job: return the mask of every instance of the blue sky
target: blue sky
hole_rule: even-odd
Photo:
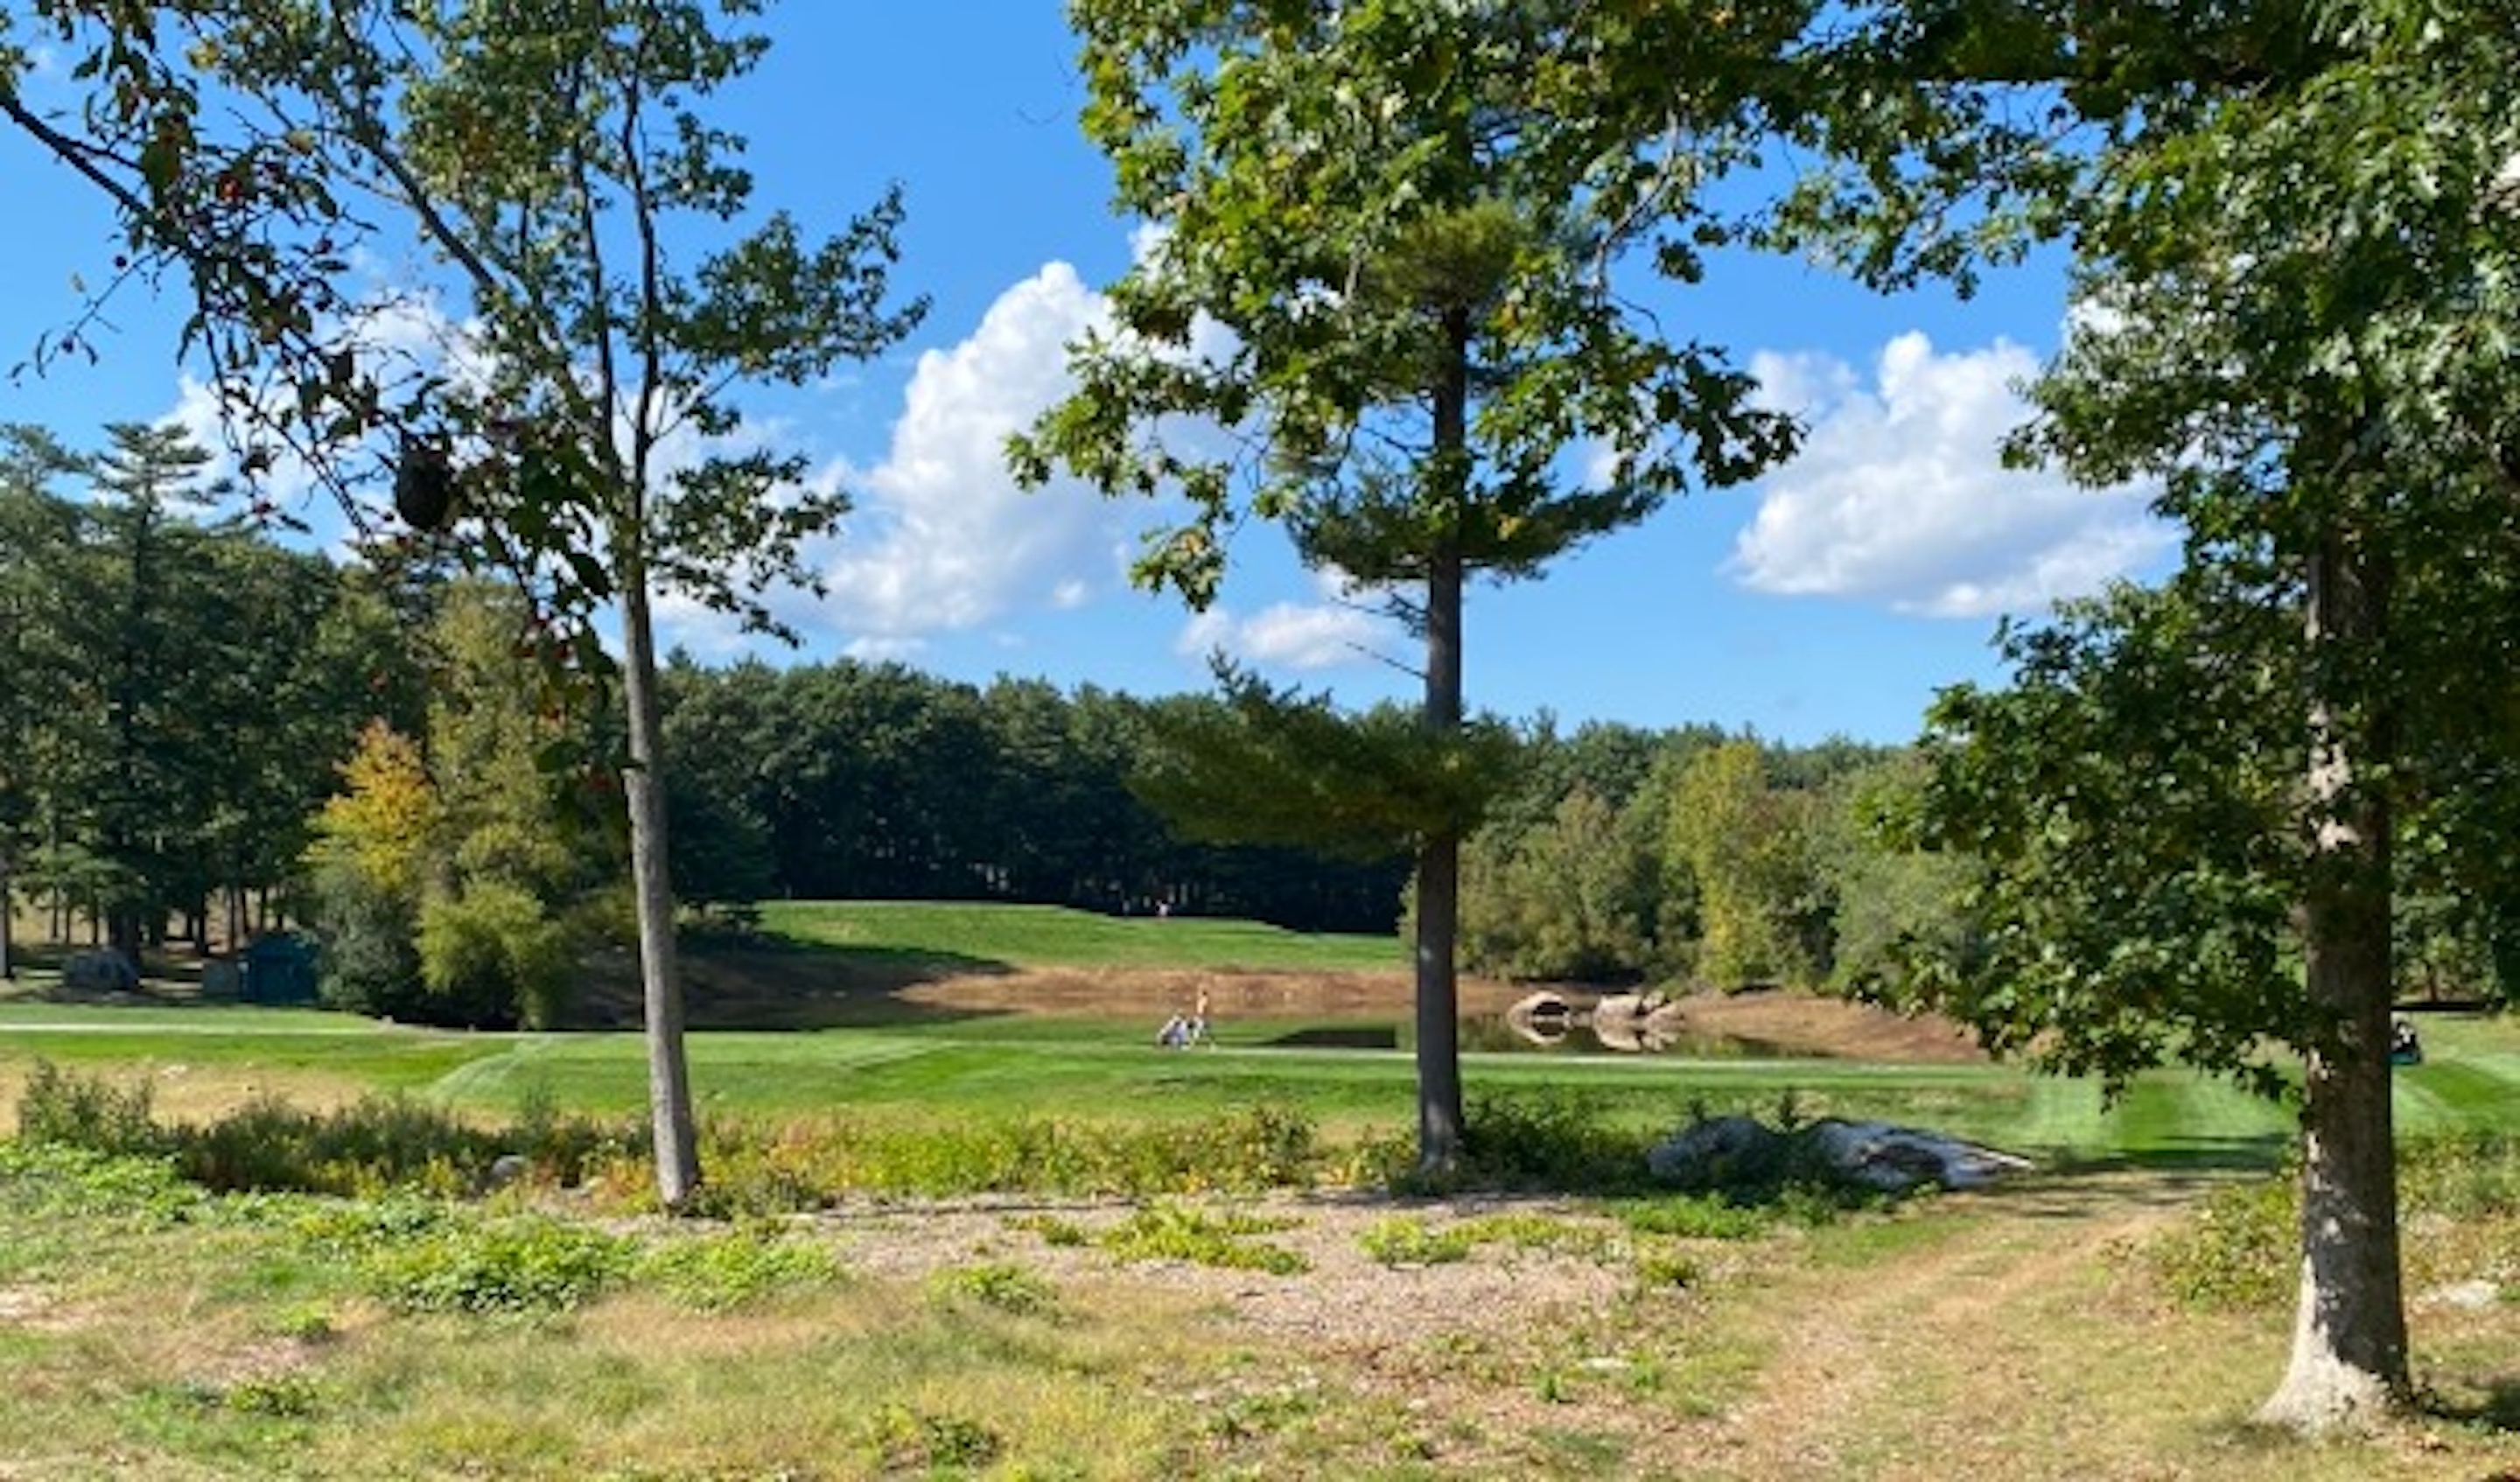
[[[886,657],[976,683],[1002,673],[1152,694],[1202,687],[1208,651],[1223,646],[1274,677],[1360,702],[1414,694],[1407,637],[1333,599],[1268,529],[1244,531],[1220,606],[1203,616],[1127,587],[1122,566],[1152,512],[1067,486],[1018,494],[998,466],[998,447],[1063,384],[1061,346],[1097,312],[1097,290],[1127,266],[1134,224],[1109,214],[1107,168],[1077,133],[1072,45],[1053,0],[904,7],[795,0],[770,15],[774,50],[722,116],[749,139],[762,201],[832,230],[894,179],[908,192],[900,284],[933,297],[927,322],[907,345],[819,386],[755,402],[759,425],[801,451],[856,500],[847,527],[816,553],[833,591],[777,604],[808,639],[802,655]],[[1552,565],[1542,581],[1473,590],[1466,624],[1470,702],[1500,714],[1665,726],[1704,721],[1785,740],[1909,738],[1939,686],[1992,676],[1995,621],[2159,561],[2168,540],[2133,493],[2075,490],[2053,476],[2001,470],[1996,442],[2023,414],[2014,386],[2055,348],[2064,321],[2064,278],[2052,261],[1997,277],[1968,303],[1938,291],[1884,300],[1791,261],[1724,261],[1703,288],[1657,293],[1665,327],[1724,346],[1809,424],[1805,456],[1752,486],[1691,496]],[[112,251],[110,219],[75,184],[15,134],[0,134],[2,367],[74,312],[73,274],[96,278]],[[174,362],[172,306],[122,299],[101,362],[0,384],[0,420],[35,421],[86,443],[104,422],[200,414]],[[739,652],[741,640],[699,613],[676,608],[666,633],[704,657]]]

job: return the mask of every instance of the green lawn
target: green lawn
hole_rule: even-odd
[[[1266,1101],[1299,1107],[1331,1131],[1403,1130],[1413,1121],[1414,1070],[1403,1010],[1374,1021],[1404,1047],[1390,1051],[1292,1048],[1289,1037],[1329,1021],[1235,1015],[1222,1022],[1218,1047],[1184,1054],[1153,1049],[1150,1025],[1132,1019],[958,1012],[898,1004],[896,1011],[828,1029],[698,1031],[691,1039],[695,1091],[704,1114],[785,1118],[834,1112],[904,1119],[961,1116],[1135,1121],[1201,1118]],[[1929,1126],[2051,1158],[2262,1166],[2291,1134],[2290,1112],[2189,1073],[2148,1075],[2112,1106],[2092,1083],[2034,1078],[2008,1066],[1886,1064],[1812,1059],[1472,1053],[1463,1057],[1469,1096],[1547,1094],[1577,1099],[1597,1115],[1628,1125],[1674,1124],[1700,1110],[1876,1117]],[[109,1007],[0,1000],[0,1094],[39,1057],[85,1069],[147,1071],[177,1100],[204,1104],[257,1089],[401,1092],[498,1115],[545,1094],[566,1107],[630,1114],[645,1104],[645,1066],[638,1036],[627,1033],[502,1034],[418,1029],[321,1011],[204,1006]],[[803,979],[873,957],[910,964],[1293,968],[1396,967],[1402,953],[1393,939],[1299,934],[1245,921],[1108,917],[1050,908],[916,903],[782,903],[767,907],[765,926],[807,955]],[[2410,1133],[2507,1123],[2520,1116],[2520,1027],[2508,1018],[2426,1015],[2427,1063],[2398,1075],[2400,1125]]]
[[[1411,1117],[1414,1067],[1406,1052],[1284,1050],[1236,1040],[1262,1027],[1229,1025],[1221,1048],[1186,1053],[1153,1050],[1136,1024],[1003,1016],[861,1029],[696,1033],[691,1046],[696,1092],[705,1114],[785,1117],[842,1111],[879,1117],[1058,1117],[1127,1121],[1194,1118],[1266,1101],[1299,1106],[1331,1129],[1405,1128]],[[1470,1096],[1547,1093],[1573,1097],[1623,1124],[1678,1123],[1695,1109],[1774,1111],[1789,1098],[1801,1114],[1901,1119],[2052,1157],[2227,1165],[2269,1162],[2289,1131],[2288,1113],[2217,1082],[2172,1071],[2145,1077],[2114,1107],[2089,1083],[2035,1078],[2006,1066],[1893,1065],[1822,1060],[1471,1055],[1463,1062]],[[644,1103],[644,1062],[635,1034],[482,1034],[399,1028],[319,1011],[136,1009],[0,1004],[0,1078],[13,1082],[37,1056],[88,1069],[239,1078],[292,1074],[415,1095],[494,1113],[513,1112],[530,1091],[573,1107],[630,1114]],[[2409,1133],[2510,1122],[2520,1111],[2520,1026],[2507,1019],[2439,1016],[2426,1023],[2429,1062],[2398,1075],[2400,1121]]]
[[[774,902],[762,907],[765,929],[808,944],[926,961],[974,962],[1021,967],[1085,966],[1318,970],[1395,970],[1407,966],[1407,952],[1397,937],[1299,932],[1246,921],[1182,917],[1112,917],[1058,907],[967,903],[884,902]]]

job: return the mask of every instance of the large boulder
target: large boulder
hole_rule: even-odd
[[[1795,1182],[1811,1182],[1902,1193],[1929,1185],[1948,1190],[1973,1189],[2032,1166],[2027,1159],[1937,1133],[1884,1123],[1826,1119],[1787,1132],[1777,1131],[1749,1116],[1731,1115],[1701,1120],[1680,1130],[1647,1149],[1647,1168],[1656,1181],[1684,1190],[1745,1190]]]
[[[1738,1187],[1774,1181],[1789,1149],[1785,1136],[1747,1116],[1729,1115],[1695,1121],[1647,1149],[1647,1170],[1657,1182],[1691,1190]]]
[[[71,991],[97,993],[137,991],[140,976],[130,960],[113,948],[99,948],[73,954],[65,962],[62,971],[63,985]]]
[[[1847,1184],[1898,1193],[1930,1184],[1948,1190],[1980,1188],[2005,1175],[2033,1167],[2027,1159],[1933,1132],[1879,1122],[1852,1122],[1827,1118],[1806,1131],[1813,1153]]]

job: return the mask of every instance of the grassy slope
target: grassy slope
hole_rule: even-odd
[[[763,906],[764,927],[801,942],[926,960],[974,961],[1017,966],[1083,966],[1331,970],[1397,970],[1407,966],[1406,952],[1396,937],[1296,932],[1256,922],[1203,918],[1113,917],[1049,906],[903,902],[774,902]]]

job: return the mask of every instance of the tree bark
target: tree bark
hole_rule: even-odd
[[[2259,1415],[2267,1422],[2310,1434],[2365,1426],[2397,1406],[2409,1388],[2397,1205],[2389,1053],[2392,999],[2391,810],[2368,775],[2387,760],[2387,717],[2351,700],[2376,688],[2339,680],[2369,662],[2382,634],[2387,600],[2385,570],[2370,554],[2332,536],[2311,560],[2306,631],[2316,682],[2310,714],[2311,856],[2302,913],[2308,999],[2328,1026],[2308,1058],[2305,1093],[2300,1282],[2293,1349],[2286,1374]]]
[[[1466,1127],[1460,1066],[1457,961],[1461,834],[1458,827],[1448,825],[1421,842],[1417,861],[1417,938],[1415,946],[1415,1016],[1420,1171],[1445,1174],[1459,1165]],[[1461,628],[1462,570],[1458,553],[1448,553],[1429,572],[1427,610],[1427,670],[1425,709],[1427,728],[1442,737],[1461,730],[1462,700]]]
[[[1417,937],[1415,949],[1415,1013],[1420,1171],[1441,1176],[1460,1165],[1466,1128],[1460,1065],[1457,963],[1461,829],[1450,821],[1421,841],[1417,861]],[[1462,721],[1462,620],[1464,561],[1457,533],[1446,533],[1429,555],[1425,610],[1426,663],[1422,719],[1428,731],[1442,741],[1459,737]],[[1467,367],[1468,322],[1464,310],[1447,310],[1442,324],[1444,356],[1432,402],[1432,459],[1445,502],[1456,520],[1466,499]]]
[[[659,1201],[668,1210],[684,1210],[698,1188],[700,1174],[684,1039],[685,1029],[669,866],[665,785],[652,620],[643,565],[624,544],[616,549],[616,566],[623,574],[624,672],[629,737],[629,764],[624,776],[638,927],[654,1161]]]

